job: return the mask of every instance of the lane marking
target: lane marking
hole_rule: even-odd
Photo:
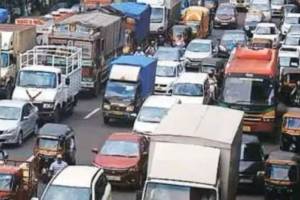
[[[85,116],[83,119],[86,119],[84,120],[88,119],[95,114],[101,110],[101,108],[97,108],[95,109]]]

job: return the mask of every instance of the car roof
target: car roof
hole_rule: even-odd
[[[180,77],[179,76],[179,80],[178,78],[175,83],[195,83],[204,84],[205,80],[208,78],[208,74],[206,73],[201,73],[189,72],[185,72],[183,73],[182,73]]]
[[[50,123],[46,123],[39,131],[39,135],[44,135],[58,137],[65,136],[69,134],[72,130],[68,125],[60,124]]]
[[[212,40],[208,39],[194,39],[189,43],[204,43],[208,44],[212,43]]]
[[[274,23],[258,23],[257,26],[271,27],[276,27],[276,24]]]
[[[22,108],[26,103],[30,103],[29,102],[21,100],[0,100],[0,106],[7,107],[15,107]]]
[[[169,108],[173,106],[174,104],[179,103],[179,99],[176,98],[172,96],[158,95],[152,95],[147,98],[143,105],[143,107],[152,107],[165,108]]]
[[[139,134],[136,134],[132,132],[114,132],[116,133],[112,133],[107,139],[108,140],[118,140],[127,141],[138,142],[141,138],[145,137]]]
[[[55,177],[51,183],[51,185],[55,185],[71,187],[79,187],[90,188],[95,176],[99,171],[100,169],[96,167],[90,166],[80,166],[76,165],[78,166],[69,166],[65,168],[59,173]]]
[[[228,34],[229,34],[236,33],[234,34],[239,33],[245,35],[245,32],[242,30],[225,30],[223,34],[223,35]]]
[[[173,67],[174,65],[174,67],[179,65],[180,63],[175,61],[167,60],[158,60],[157,66],[158,65],[160,65]]]

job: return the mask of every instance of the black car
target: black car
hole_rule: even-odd
[[[258,189],[262,189],[263,187],[264,182],[263,177],[259,176],[259,172],[264,171],[264,167],[265,155],[261,144],[257,137],[252,135],[248,135],[244,134],[242,137],[242,142],[240,158],[239,175],[239,187],[250,185]]]

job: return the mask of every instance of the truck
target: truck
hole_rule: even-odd
[[[87,92],[97,97],[98,95],[102,84],[107,80],[109,72],[109,62],[113,58],[121,53],[124,42],[124,29],[122,26],[123,20],[121,16],[112,15],[98,11],[83,13],[74,15],[58,23],[54,27],[54,31],[48,36],[49,44],[54,45],[74,46],[82,49],[83,54],[82,57],[82,69],[81,92]]]
[[[34,47],[35,43],[36,32],[34,27],[30,26],[26,26],[9,24],[0,24],[0,46],[1,44],[0,53],[1,54],[0,61],[0,94],[1,98],[5,98],[7,99],[11,98],[15,83],[16,79],[17,72],[19,68],[19,54],[24,52]]]
[[[149,5],[142,4],[130,2],[124,3],[126,2],[122,3],[114,3],[110,5],[115,9],[119,11],[126,17],[125,24],[125,35],[124,42],[123,53],[127,53],[134,52],[137,46],[145,46],[147,41],[146,40],[150,33],[150,21],[151,9]]]
[[[1,191],[0,195],[0,199],[21,200],[29,200],[37,194],[38,182],[37,184],[34,168],[34,164],[31,159],[26,161],[10,160],[4,160],[0,165],[0,173],[1,185],[0,189]]]
[[[80,89],[81,74],[82,56],[82,50],[79,48],[67,46],[36,46],[33,48],[20,55],[20,69],[18,73],[16,85],[13,94],[12,98],[18,100],[24,100],[32,102],[38,109],[39,116],[41,120],[59,122],[63,114],[71,114],[75,106],[76,106]]]
[[[125,55],[117,58],[111,62],[111,69],[108,82],[107,83],[105,91],[102,105],[103,117],[104,123],[108,123],[111,118],[117,119],[121,119],[134,120],[136,117],[145,99],[152,94],[153,94],[154,90],[156,70],[157,60],[155,59],[143,56]]]
[[[278,52],[276,49],[243,47],[237,47],[232,53],[225,68],[224,85],[222,89],[218,104],[221,106],[244,111],[245,113],[243,123],[243,132],[262,133],[272,133],[275,127],[275,123],[277,111],[277,104],[276,100],[278,96],[277,91],[277,85],[279,72],[279,68],[277,67],[278,57]]]
[[[156,34],[160,34],[164,35],[170,27],[180,20],[181,10],[181,0],[137,0],[138,3],[142,3],[149,4],[151,7],[150,28],[150,33],[155,35]]]
[[[217,200],[231,200],[236,199],[236,194],[238,182],[238,174],[242,132],[242,128],[243,112],[231,109],[213,106],[194,104],[176,104],[169,110],[167,115],[162,120],[154,132],[148,135],[150,138],[149,164],[147,181],[144,190],[144,198],[148,191],[148,183],[160,183],[172,185],[176,182],[186,186],[194,187],[196,183],[198,188],[209,189],[214,192]],[[217,151],[203,157],[205,164],[200,164],[196,166],[197,171],[193,173],[186,171],[192,179],[185,180],[181,180],[179,175],[179,179],[166,179],[163,177],[156,177],[155,180],[151,177],[152,169],[151,170],[152,160],[150,159],[164,160],[164,158],[155,158],[155,146],[155,142],[175,143],[179,146],[177,150],[171,151],[176,158],[176,167],[168,169],[180,168],[180,171],[185,170],[185,163],[182,161],[189,157],[197,163],[197,153],[181,154],[181,150],[178,150],[182,144],[201,146],[203,150],[210,152],[209,148],[220,150],[219,158]],[[162,170],[165,165],[161,165],[161,173],[169,174],[168,170]],[[215,157],[214,161],[207,158],[211,158]],[[195,180],[196,177],[202,180]],[[182,198],[188,200],[189,198]]]

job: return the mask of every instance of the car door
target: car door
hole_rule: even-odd
[[[30,104],[25,104],[23,107],[22,111],[21,126],[21,130],[22,130],[24,135],[22,136],[26,137],[30,132],[30,126],[31,128],[30,119],[30,109],[28,105]]]

